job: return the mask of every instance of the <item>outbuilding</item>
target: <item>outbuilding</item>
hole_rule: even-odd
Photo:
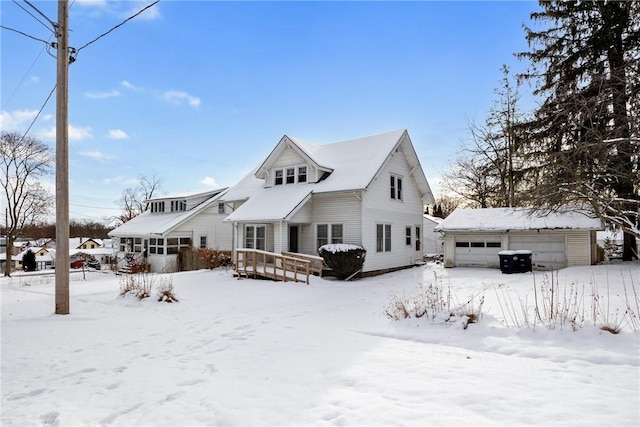
[[[534,270],[553,270],[571,266],[590,265],[599,261],[598,256],[596,232],[603,229],[601,221],[585,212],[568,209],[546,213],[526,208],[497,208],[475,209],[460,208],[450,214],[436,229],[444,235],[444,267],[477,267],[500,268],[499,252],[506,250],[528,250],[532,252],[532,265]]]

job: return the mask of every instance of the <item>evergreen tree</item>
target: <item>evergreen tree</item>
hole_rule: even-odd
[[[602,219],[620,226],[624,231],[624,261],[635,258],[635,238],[640,235],[638,224],[640,204],[640,174],[639,170],[640,144],[638,129],[640,86],[640,3],[633,1],[546,1],[539,1],[542,10],[531,14],[532,19],[542,25],[542,29],[525,28],[530,50],[517,56],[531,60],[531,70],[524,76],[537,82],[535,94],[540,95],[543,101],[530,125],[534,135],[530,149],[535,156],[531,160],[536,169],[537,184],[528,194],[533,204],[552,210],[564,205],[581,206],[590,205]]]
[[[37,269],[37,264],[35,254],[29,249],[23,254],[22,264],[25,271],[36,271]]]

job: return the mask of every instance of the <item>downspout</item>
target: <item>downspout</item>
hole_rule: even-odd
[[[281,218],[280,223],[280,230],[279,234],[280,234],[279,238],[280,250],[279,252],[281,252],[284,250],[283,245],[283,228],[284,222]],[[289,248],[285,249],[288,250],[288,249]]]

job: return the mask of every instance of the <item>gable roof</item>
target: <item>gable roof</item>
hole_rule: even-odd
[[[535,230],[573,229],[590,230],[602,230],[602,224],[600,220],[591,216],[586,212],[580,212],[573,210],[567,210],[560,212],[551,212],[545,215],[529,208],[490,208],[480,209],[458,208],[447,217],[435,230],[442,231],[494,231]]]
[[[267,171],[286,147],[293,149],[317,168],[332,173],[325,179],[317,183],[300,184],[307,189],[307,193],[324,193],[328,192],[366,190],[396,150],[401,151],[406,158],[412,171],[412,175],[425,199],[425,203],[432,203],[434,198],[406,129],[401,129],[376,135],[323,145],[316,145],[295,137],[284,136],[264,161],[243,178],[236,186],[230,188],[224,198],[227,201],[235,201],[246,200],[266,190],[264,183]],[[292,195],[292,200],[286,200],[287,206],[298,204],[306,195],[302,196],[298,193],[305,191],[293,190],[293,185],[285,186]],[[239,218],[240,214],[236,214],[233,219]]]
[[[118,227],[108,233],[109,237],[130,237],[145,236],[153,234],[161,236],[171,231],[214,203],[220,201],[221,196],[225,193],[223,190],[217,190],[218,192],[215,196],[211,197],[190,210],[164,213],[152,213],[148,210],[130,220]]]

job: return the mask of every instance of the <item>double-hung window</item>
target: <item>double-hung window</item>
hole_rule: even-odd
[[[289,184],[294,184],[295,182],[295,168],[287,168],[286,171],[286,183]]]
[[[298,167],[298,182],[301,183],[307,182],[307,167],[305,166],[300,166],[302,167]]]
[[[391,175],[390,178],[390,198],[396,200],[402,200],[402,177],[395,175]]]
[[[330,243],[333,244],[339,244],[344,243],[343,224],[341,223],[334,223],[332,224],[317,224],[316,228],[317,242],[317,248]]]
[[[282,185],[283,183],[283,170],[281,169],[275,171],[275,179],[274,184],[277,185]]]
[[[410,246],[411,245],[412,233],[412,227],[408,226],[409,227],[405,227],[405,241],[406,245]]]
[[[391,252],[391,224],[376,224],[376,252]]]
[[[245,229],[245,247],[249,249],[266,250],[266,226],[251,225],[247,225]]]

